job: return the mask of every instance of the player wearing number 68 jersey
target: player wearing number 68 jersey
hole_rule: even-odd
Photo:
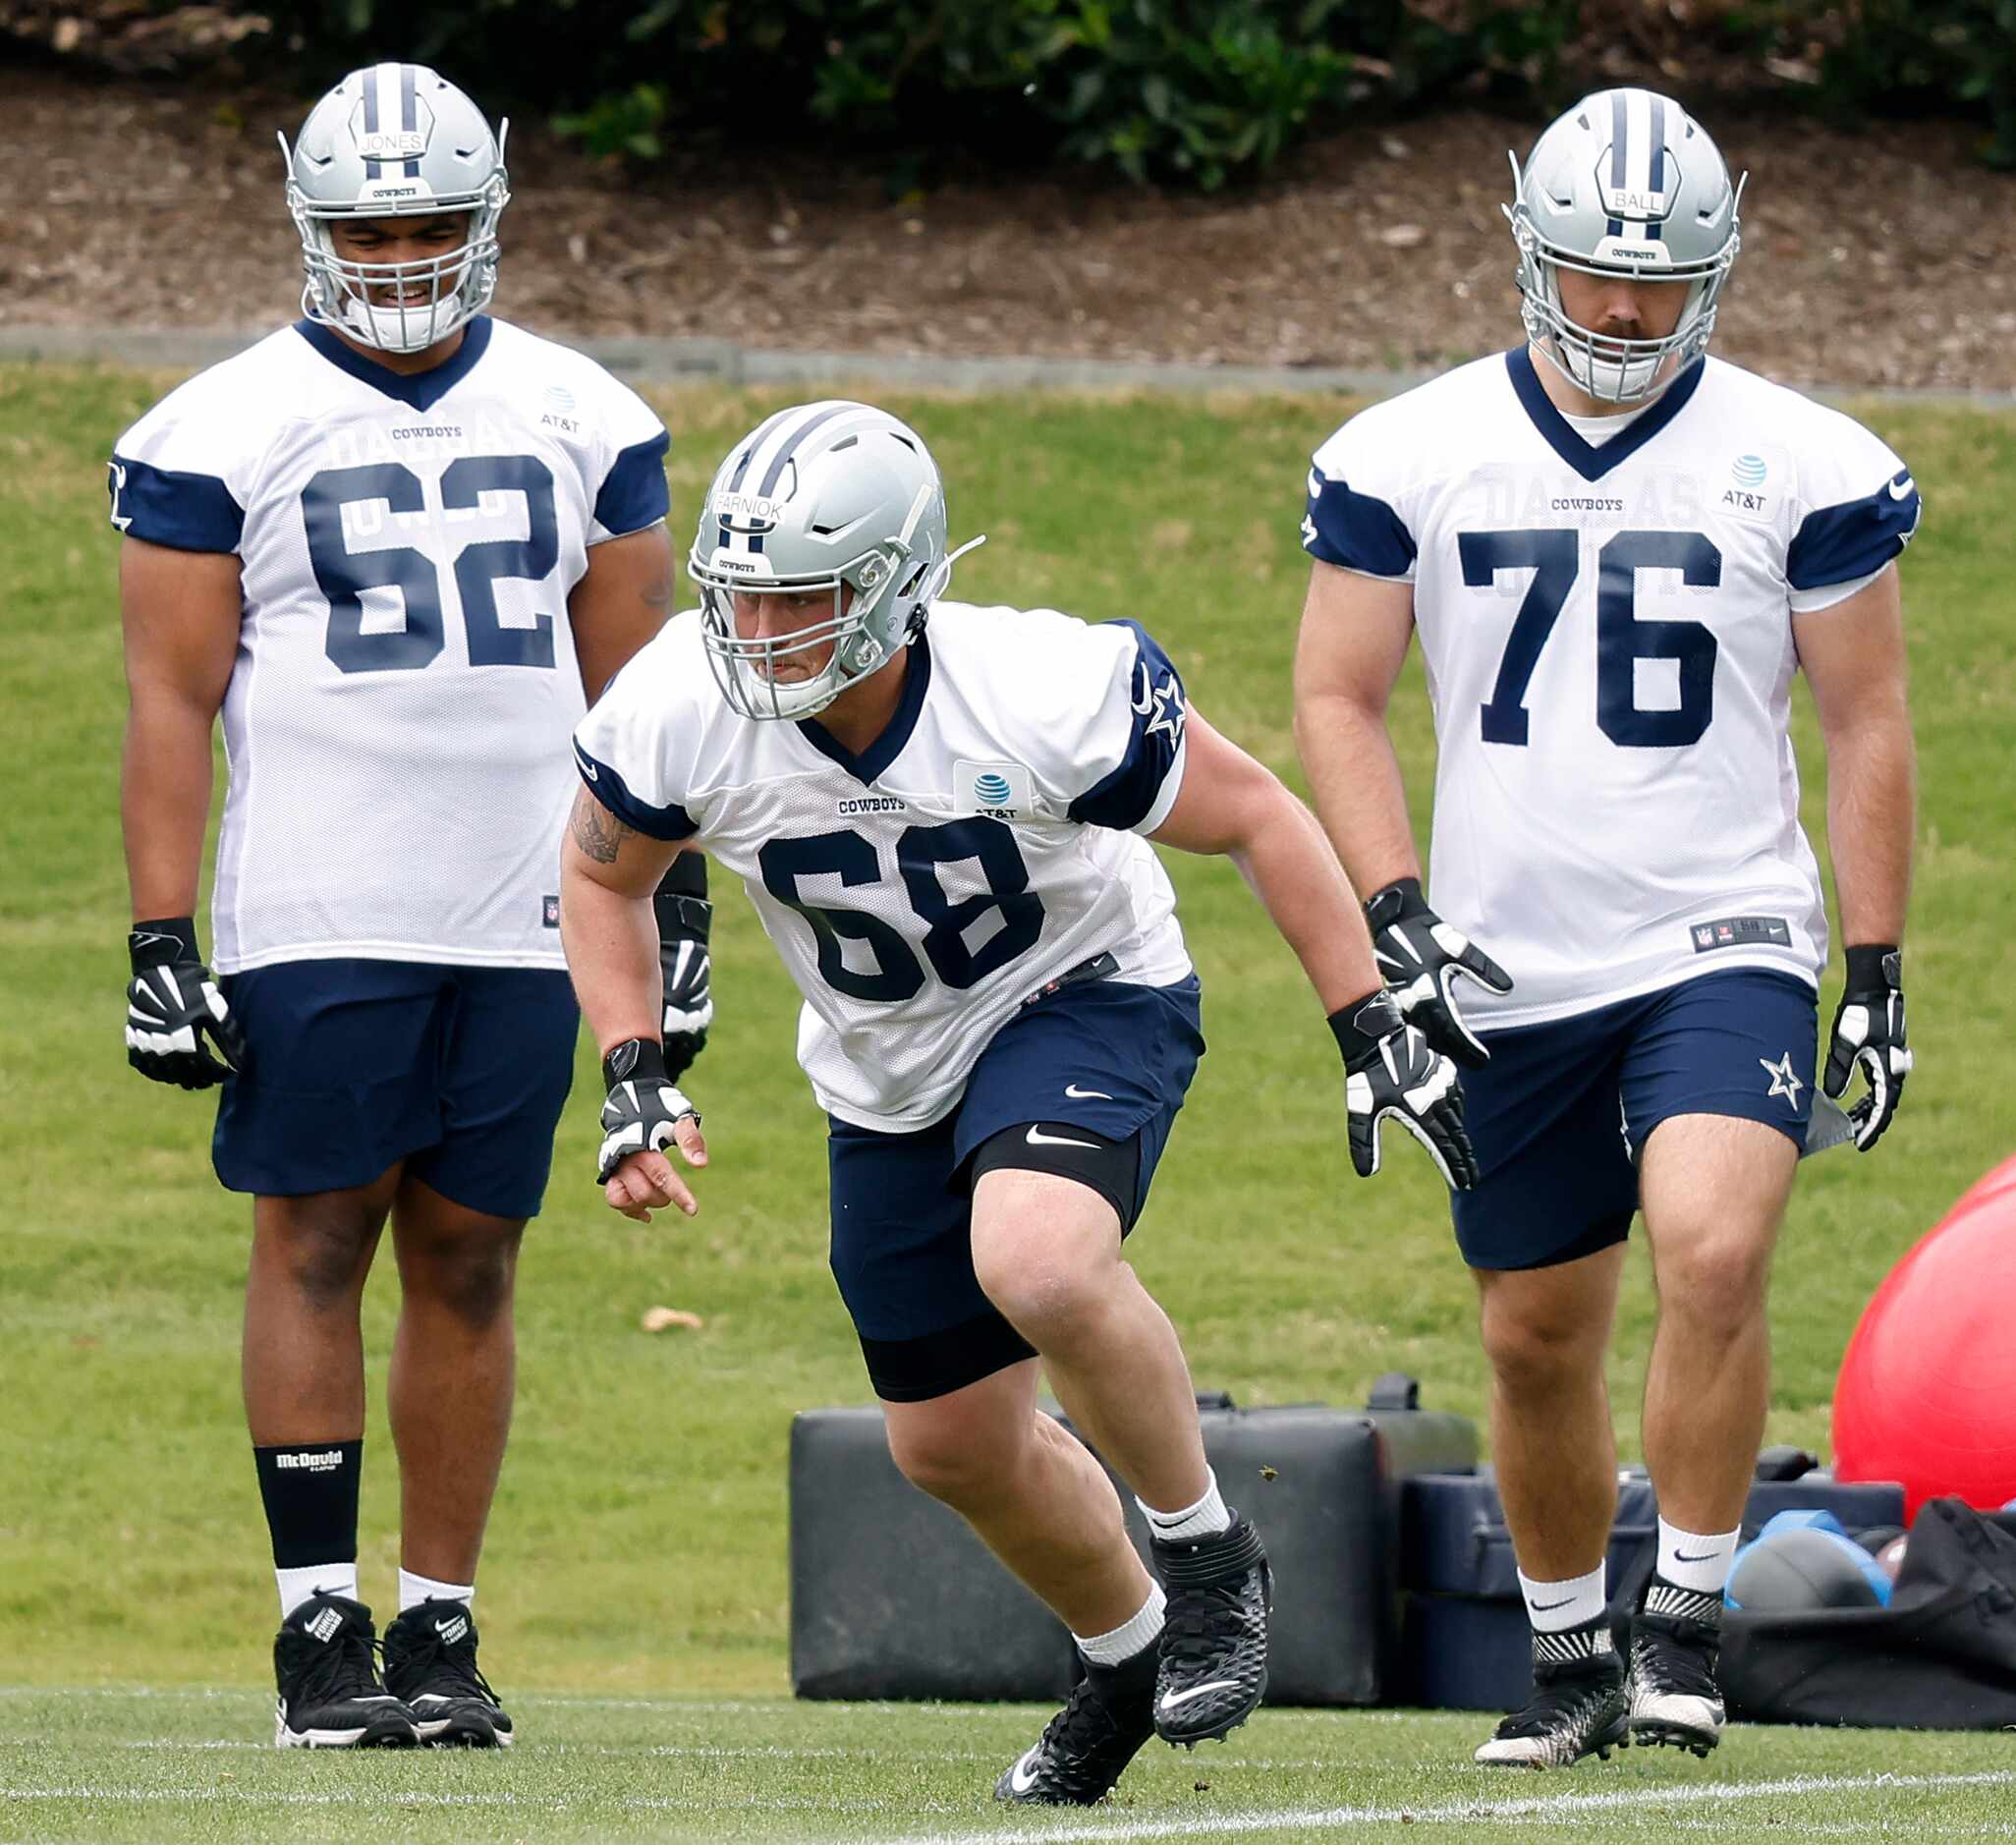
[[[1151,1734],[1190,1745],[1241,1723],[1263,1693],[1269,1574],[1255,1527],[1225,1505],[1204,1462],[1191,1383],[1176,1333],[1121,1256],[1203,1047],[1199,992],[1164,871],[1147,840],[1234,859],[1302,961],[1343,1050],[1350,1157],[1371,1173],[1385,1120],[1419,1137],[1455,1184],[1471,1177],[1452,1070],[1382,993],[1367,927],[1314,819],[1277,780],[1191,710],[1176,665],[1143,627],[946,600],[952,561],[938,471],[915,430],[870,406],[833,401],[782,410],[730,450],[703,505],[689,567],[702,594],[628,666],[579,729],[580,790],[561,872],[568,961],[609,1078],[599,1176],[615,1208],[699,1207],[663,1148],[706,1160],[694,1108],[655,1063],[656,976],[645,897],[670,854],[691,842],[740,875],[804,996],[798,1054],[830,1124],[831,1261],[906,1476],[958,1510],[1082,1641],[1086,1678],[1040,1739],[1001,1775],[996,1792],[1014,1802],[1094,1803]],[[1144,1573],[1106,1475],[1080,1441],[1036,1408],[1036,1358],[1082,1432],[1135,1491],[1149,1522],[1160,1582]]]
[[[1768,1397],[1764,1290],[1769,1254],[1815,1104],[1817,994],[1829,939],[1817,861],[1802,831],[1788,713],[1794,672],[1807,675],[1827,754],[1830,836],[1848,976],[1824,1090],[1864,1070],[1870,1093],[1826,1124],[1871,1147],[1892,1117],[1907,1070],[1899,955],[1912,839],[1913,770],[1896,560],[1920,520],[1919,490],[1899,457],[1860,423],[1706,352],[1739,244],[1739,192],[1708,133],[1668,97],[1623,88],[1587,97],[1546,130],[1515,181],[1512,220],[1527,342],[1359,414],[1315,451],[1301,531],[1313,563],[1297,671],[1297,733],[1321,815],[1369,909],[1380,959],[1410,1017],[1462,1063],[1481,1184],[1453,1202],[1458,1243],[1478,1276],[1494,1381],[1493,1449],[1536,1635],[1537,1698],[1479,1752],[1481,1761],[1548,1765],[1636,1737],[1711,1748],[1722,1718],[1713,1681],[1715,1619]],[[1602,1367],[1626,1229],[1644,1209],[1661,1299],[1645,1401],[1645,1449],[1663,1513],[1659,1561],[1634,1642],[1628,1702],[1601,1612],[1615,1465]],[[1419,635],[1438,744],[1429,883],[1424,893],[1384,711],[1411,638]]]
[[[287,203],[303,242],[304,318],[178,388],[119,438],[110,467],[131,699],[122,800],[135,921],[126,1042],[141,1073],[190,1088],[222,1086],[212,1152],[223,1184],[255,1197],[244,1362],[245,1396],[280,1592],[278,1741],[285,1744],[509,1743],[512,1725],[477,1670],[469,1600],[511,1411],[513,1273],[524,1222],[538,1210],[579,1028],[560,946],[555,854],[573,780],[569,739],[588,702],[664,620],[671,583],[662,423],[643,402],[585,357],[488,315],[508,189],[502,139],[464,92],[424,67],[391,62],[352,73],[319,102],[287,156]],[[356,1564],[364,1379],[358,1301],[388,1218],[403,1287],[388,1397],[402,1475],[401,1616],[386,1631],[381,1683]],[[709,1021],[703,889],[686,880],[664,896],[677,980],[667,1048],[689,1051]],[[213,979],[193,922],[219,713],[229,761],[212,906]]]

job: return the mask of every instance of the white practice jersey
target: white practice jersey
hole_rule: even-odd
[[[1302,536],[1315,558],[1373,577],[1410,583],[1439,745],[1428,893],[1435,910],[1491,953],[1516,982],[1503,998],[1467,986],[1463,1009],[1488,1029],[1551,1020],[1731,967],[1777,969],[1817,985],[1827,950],[1818,865],[1798,820],[1799,785],[1786,720],[1796,657],[1791,620],[1844,599],[1889,565],[1916,530],[1921,500],[1908,471],[1886,445],[1849,418],[1712,357],[1693,366],[1607,440],[1593,446],[1546,399],[1525,347],[1460,368],[1352,419],[1316,453]]]
[[[740,877],[804,996],[798,1054],[821,1106],[846,1123],[889,1133],[924,1129],[956,1106],[972,1067],[997,1030],[1046,982],[1106,952],[1121,981],[1165,986],[1191,975],[1167,877],[1146,838],[1167,815],[1183,777],[1186,707],[1180,678],[1158,645],[1132,622],[1090,625],[1058,613],[938,602],[911,650],[901,705],[881,739],[855,758],[817,723],[739,718],[722,699],[705,656],[698,612],[678,617],[621,672],[577,733],[579,770],[595,796],[625,822],[657,839],[693,839]]]
[[[518,968],[564,968],[557,927],[557,850],[574,785],[569,739],[586,706],[566,605],[594,542],[654,525],[666,513],[665,429],[648,407],[588,358],[501,321],[478,316],[447,364],[403,378],[303,321],[183,384],[118,439],[111,467],[112,522],[131,536],[186,550],[236,553],[243,563],[239,649],[223,709],[229,775],[212,907],[215,968],[228,973],[284,961],[347,957]]]

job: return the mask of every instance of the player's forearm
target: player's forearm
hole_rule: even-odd
[[[193,916],[196,905],[202,847],[212,791],[212,713],[183,699],[136,691],[129,711],[122,757],[121,813],[134,921]]]
[[[1901,943],[1907,912],[1916,812],[1916,755],[1908,715],[1901,705],[1893,712],[1861,722],[1827,744],[1828,839],[1834,867],[1841,938],[1846,945]]]
[[[630,1038],[658,1038],[663,1004],[658,930],[651,898],[611,891],[567,863],[561,871],[561,941],[579,1001],[600,1054]]]
[[[1248,833],[1228,854],[1301,963],[1327,1015],[1382,984],[1363,912],[1313,813],[1277,783],[1273,799],[1267,800]]]
[[[1307,694],[1298,699],[1295,714],[1296,743],[1320,822],[1355,890],[1372,893],[1399,878],[1421,875],[1399,762],[1383,720],[1348,698]]]

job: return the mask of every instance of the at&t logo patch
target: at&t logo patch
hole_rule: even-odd
[[[958,811],[1004,819],[1026,817],[1034,811],[1033,783],[1030,770],[1024,764],[960,760],[954,763],[954,805]]]

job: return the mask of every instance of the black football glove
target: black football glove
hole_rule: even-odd
[[[1896,946],[1871,945],[1847,948],[1845,989],[1833,1020],[1830,1048],[1821,1083],[1825,1095],[1838,1098],[1858,1066],[1868,1080],[1868,1091],[1847,1108],[1858,1150],[1871,1150],[1892,1121],[1914,1060],[1907,1043],[1905,1006],[1901,985],[1901,950]]]
[[[1465,1024],[1456,1005],[1455,981],[1467,977],[1498,995],[1512,991],[1513,981],[1498,965],[1426,904],[1419,880],[1408,876],[1381,888],[1364,905],[1378,964],[1405,1018],[1422,1031],[1431,1045],[1466,1067],[1477,1068],[1488,1061],[1488,1050]]]
[[[128,990],[128,1016],[125,1035],[129,1063],[148,1079],[190,1090],[207,1089],[229,1079],[245,1064],[246,1048],[241,1029],[201,958],[192,918],[137,922],[128,937],[132,977]]]
[[[1450,1058],[1430,1046],[1422,1031],[1406,1022],[1393,995],[1382,988],[1328,1016],[1345,1062],[1350,1151],[1356,1172],[1369,1178],[1380,1168],[1380,1123],[1390,1117],[1422,1143],[1452,1189],[1471,1189],[1479,1180],[1476,1157],[1463,1123],[1463,1096],[1456,1069]]]
[[[660,892],[653,901],[659,925],[663,999],[662,1043],[667,1075],[674,1082],[686,1072],[705,1045],[713,1015],[709,946],[711,904],[702,898]]]
[[[661,1047],[651,1040],[639,1038],[618,1043],[603,1060],[603,1074],[608,1092],[599,1117],[605,1135],[599,1149],[596,1182],[604,1185],[628,1156],[646,1149],[661,1151],[676,1141],[675,1127],[684,1118],[700,1123],[700,1113],[668,1077]]]

